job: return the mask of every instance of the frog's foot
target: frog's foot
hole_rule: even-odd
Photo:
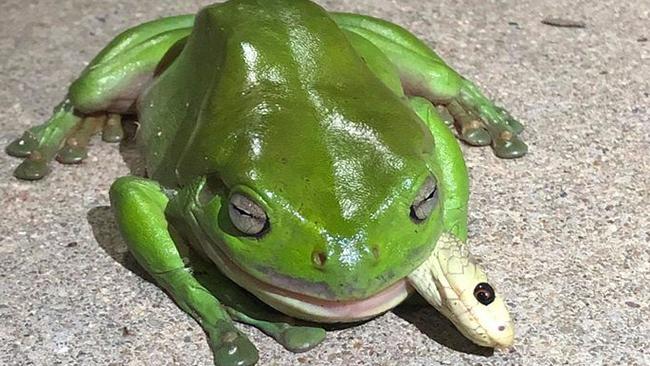
[[[496,106],[481,93],[475,85],[465,79],[459,95],[444,105],[448,113],[452,116],[458,131],[459,137],[468,144],[476,146],[483,146],[490,145],[497,156],[501,158],[517,158],[526,154],[528,147],[518,136],[523,130],[523,125],[516,120],[504,109]]]
[[[67,137],[63,146],[59,151],[56,157],[57,161],[64,164],[76,164],[80,163],[87,157],[88,145],[92,136],[96,134],[101,130],[102,132],[102,140],[111,143],[116,143],[121,141],[124,136],[120,114],[115,114],[99,113],[85,116],[72,133]]]
[[[256,327],[275,340],[288,350],[292,352],[298,353],[307,351],[315,347],[325,339],[326,335],[326,331],[321,328],[301,326],[296,326],[280,322],[271,322],[254,319],[238,311],[228,307],[227,310],[230,316],[236,321],[254,326]]]
[[[79,163],[87,157],[87,148],[90,138],[102,129],[104,142],[120,142],[123,136],[120,114],[97,114],[81,116],[75,113],[74,108],[67,99],[55,109],[53,115],[46,123],[29,129],[20,137],[7,146],[6,151],[9,155],[26,159],[14,170],[14,175],[18,178],[28,180],[37,180],[43,178],[48,172],[48,163],[55,158],[61,163],[72,164]]]
[[[210,346],[213,352],[215,366],[240,366],[255,365],[259,358],[257,350],[247,337],[234,327],[232,323],[227,321],[219,321],[215,326],[207,329],[209,334]]]
[[[56,158],[59,162],[66,164],[77,164],[82,162],[87,156],[87,147],[91,137],[96,134],[105,122],[107,116],[103,114],[84,117],[76,128],[67,138],[63,146],[59,151]]]

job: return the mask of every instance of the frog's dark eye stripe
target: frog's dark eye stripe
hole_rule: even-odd
[[[417,223],[421,223],[429,217],[437,203],[438,199],[438,191],[436,182],[434,178],[429,176],[418,193],[411,206],[410,213],[411,218]]]
[[[228,209],[230,219],[236,229],[247,235],[254,236],[261,235],[268,227],[268,218],[263,208],[247,197],[238,193],[236,193],[231,196]]]

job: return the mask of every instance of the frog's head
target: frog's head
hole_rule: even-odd
[[[204,235],[203,249],[209,256],[230,278],[265,302],[283,312],[304,319],[325,322],[355,321],[372,317],[397,305],[409,295],[411,289],[407,278],[430,254],[442,229],[441,194],[434,174],[428,171],[425,175],[405,180],[398,190],[368,212],[363,212],[369,220],[362,220],[351,215],[355,197],[365,197],[363,192],[345,192],[351,197],[346,208],[336,207],[340,203],[335,191],[315,189],[296,205],[286,197],[288,188],[276,191],[255,189],[250,185],[239,184],[229,188],[216,177],[208,177],[199,191],[199,205],[192,211]],[[302,186],[310,189],[310,183],[299,180]]]
[[[441,234],[466,219],[467,175],[457,143],[451,135],[435,143],[430,131],[404,100],[396,101],[393,92],[379,88],[359,99],[359,89],[347,90],[344,84],[336,84],[329,94],[311,92],[307,100],[284,95],[269,92],[263,101],[253,93],[231,105],[222,101],[211,106],[215,111],[204,111],[203,132],[199,131],[192,147],[194,160],[184,160],[181,176],[203,176],[202,184],[196,189],[196,201],[191,214],[196,220],[202,249],[227,276],[268,304],[288,315],[319,322],[346,322],[370,318],[395,306],[407,297],[412,288],[411,276],[432,254]]]

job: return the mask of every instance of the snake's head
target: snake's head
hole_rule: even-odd
[[[513,344],[514,334],[514,327],[509,313],[502,298],[497,294],[489,283],[485,274],[471,256],[464,242],[449,234],[443,234],[440,238],[430,257],[409,276],[409,281],[424,298],[439,311],[453,322],[459,331],[475,343],[482,346],[500,348],[508,347]]]

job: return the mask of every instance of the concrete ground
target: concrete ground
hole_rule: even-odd
[[[516,322],[516,345],[505,351],[490,352],[474,347],[432,310],[400,308],[361,325],[332,332],[321,346],[304,354],[292,355],[256,330],[245,328],[261,351],[261,365],[650,365],[650,153],[650,2],[629,0],[573,1],[451,1],[333,0],[321,2],[329,9],[362,12],[396,21],[434,45],[443,57],[524,122],[531,153],[516,161],[497,160],[488,149],[464,147],[471,176],[470,228],[472,249],[506,298]],[[10,175],[20,160],[0,155],[0,365],[210,365],[211,357],[203,330],[158,288],[135,273],[108,206],[107,191],[112,180],[129,172],[117,146],[94,142],[87,162],[80,166],[55,166],[46,180],[33,183],[18,181]],[[0,143],[3,147],[27,128],[44,120],[86,63],[122,28],[164,15],[193,12],[208,1],[107,0],[103,1],[3,0],[0,6]],[[548,16],[584,21],[586,28],[558,28],[539,22]]]

